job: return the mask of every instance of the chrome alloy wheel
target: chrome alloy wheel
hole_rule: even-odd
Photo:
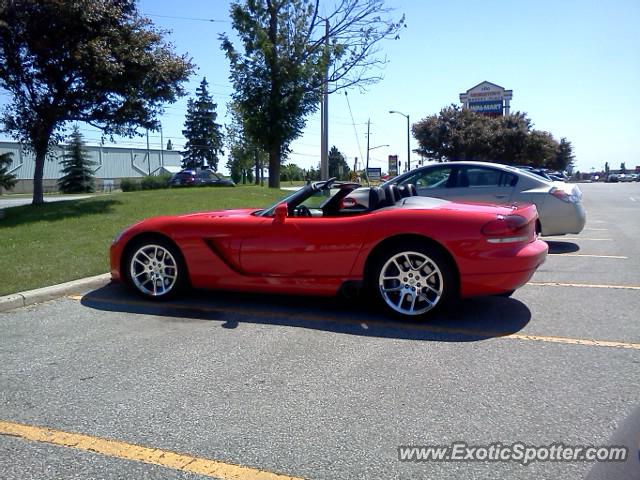
[[[383,299],[390,308],[401,314],[412,316],[421,315],[434,308],[441,298],[443,294],[444,281],[442,273],[435,262],[425,254],[413,251],[406,251],[394,255],[388,259],[381,269],[378,281],[378,285]]]
[[[175,287],[178,277],[178,268],[176,260],[169,250],[159,245],[149,244],[141,247],[132,255],[130,263],[130,278],[137,289],[144,294],[151,296],[162,296],[168,293]]]

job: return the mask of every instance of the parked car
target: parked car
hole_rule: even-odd
[[[616,174],[609,174],[606,179],[606,182],[609,183],[618,183],[619,181],[619,176]]]
[[[421,167],[394,178],[385,183],[398,185],[415,184],[419,195],[458,201],[507,205],[525,203],[532,203],[536,205],[539,217],[537,231],[543,235],[577,234],[581,232],[586,222],[586,213],[582,203],[582,193],[577,185],[547,179],[523,169],[493,163],[483,162],[460,161],[440,163]]]
[[[173,175],[169,183],[171,187],[180,186],[235,186],[235,184],[232,180],[228,179],[217,173],[207,169],[196,170],[192,169],[185,169]]]
[[[618,181],[621,182],[633,182],[635,179],[633,175],[634,174],[630,174],[626,173],[628,174],[619,174],[618,177]]]
[[[327,295],[364,289],[390,313],[413,318],[430,314],[458,297],[501,294],[508,295],[527,282],[546,257],[548,246],[535,236],[536,208],[530,204],[511,207],[469,205],[411,195],[412,189],[404,188],[401,196],[397,186],[359,188],[359,184],[335,182],[335,178],[326,181],[311,183],[268,208],[227,210],[147,219],[126,229],[117,236],[110,249],[111,274],[113,281],[123,281],[139,294],[152,299],[167,299],[188,285],[197,288],[312,295]],[[356,198],[367,197],[366,205],[348,200],[354,193]]]

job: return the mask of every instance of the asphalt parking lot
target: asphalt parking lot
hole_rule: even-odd
[[[399,462],[399,445],[444,445],[461,440],[471,445],[526,443],[530,445],[605,445],[622,420],[640,403],[640,325],[637,318],[640,293],[640,183],[582,185],[589,220],[581,235],[549,238],[551,255],[529,283],[509,299],[496,297],[467,300],[427,324],[397,323],[367,308],[366,302],[200,292],[168,304],[151,304],[113,286],[0,314],[0,469],[2,479],[53,478],[177,478],[442,479],[473,478],[572,479],[584,477],[593,464],[586,462],[535,462],[527,466],[514,462]]]

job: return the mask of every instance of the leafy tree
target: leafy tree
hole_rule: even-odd
[[[0,86],[12,96],[1,117],[6,129],[18,140],[31,147],[35,155],[34,189],[33,204],[43,203],[42,181],[45,159],[49,146],[60,141],[68,122],[85,122],[102,129],[104,135],[138,135],[137,127],[155,130],[158,126],[157,115],[162,112],[164,103],[173,102],[184,93],[181,86],[194,68],[186,56],[178,56],[164,40],[165,32],[155,28],[150,20],[139,15],[135,0],[0,0]]]
[[[281,181],[291,181],[289,182],[304,180],[305,174],[303,170],[296,164],[291,163],[282,166],[281,177]]]
[[[556,170],[562,171],[567,170],[571,170],[575,159],[573,152],[573,147],[571,143],[565,138],[561,138],[557,150],[555,160],[547,166]]]
[[[260,183],[260,172],[266,155],[247,141],[242,124],[242,120],[239,116],[237,106],[231,101],[228,109],[231,114],[231,121],[226,127],[226,142],[229,154],[228,160],[226,165],[234,182],[244,184],[253,182],[254,177],[253,169],[255,166],[255,174],[256,184]]]
[[[548,165],[556,161],[559,145],[549,133],[532,129],[531,121],[524,114],[518,112],[510,115],[495,118],[479,114],[470,110],[451,105],[442,109],[439,114],[429,116],[413,125],[413,133],[419,144],[418,154],[440,161],[449,160],[472,160],[491,161],[500,163],[539,166]]]
[[[396,38],[400,29],[404,24],[404,17],[397,22],[383,18],[391,11],[384,6],[384,0],[339,0],[332,11],[326,13],[326,20],[319,15],[319,0],[234,0],[231,6],[232,26],[237,31],[242,48],[237,49],[226,35],[221,36],[222,46],[231,64],[231,79],[235,88],[234,100],[238,105],[248,139],[269,154],[269,187],[278,188],[280,180],[280,166],[291,142],[300,135],[305,125],[305,117],[317,110],[322,88],[333,91],[356,85],[362,86],[374,83],[380,79],[380,69],[387,61],[377,56],[377,43],[384,39]],[[324,71],[328,71],[328,83],[324,79]]]
[[[625,162],[622,162],[620,166],[620,173],[622,174],[626,174],[626,167]]]
[[[349,179],[350,177],[350,169],[346,161],[344,156],[334,145],[330,150],[328,155],[329,173],[329,177],[337,177],[342,180]]]
[[[219,156],[223,153],[223,137],[220,124],[216,123],[217,115],[216,111],[217,107],[207,89],[208,83],[204,77],[196,91],[196,100],[189,98],[185,122],[185,128],[182,132],[187,140],[183,154],[183,165],[187,168],[202,168],[207,165],[217,172]]]
[[[0,189],[4,188],[8,190],[13,188],[17,182],[15,175],[9,174],[8,171],[12,163],[12,152],[8,152],[0,155]]]
[[[71,136],[71,140],[63,156],[62,165],[62,172],[64,175],[57,181],[59,190],[65,193],[78,193],[93,192],[95,188],[93,171],[90,167],[96,163],[89,160],[82,136],[78,128],[74,127]]]

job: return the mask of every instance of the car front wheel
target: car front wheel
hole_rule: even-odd
[[[181,289],[185,282],[186,271],[179,250],[166,240],[158,238],[139,241],[131,247],[125,263],[126,271],[130,286],[137,292],[146,297],[159,300],[171,297]]]
[[[447,260],[437,249],[418,244],[396,247],[379,258],[372,273],[374,282],[374,290],[381,304],[393,314],[408,319],[422,319],[432,314],[448,302],[456,294],[454,273]]]

